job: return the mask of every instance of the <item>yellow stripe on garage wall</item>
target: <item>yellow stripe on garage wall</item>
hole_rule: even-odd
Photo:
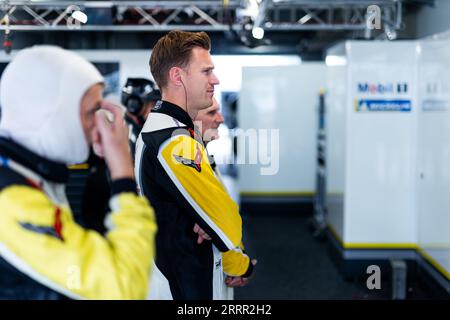
[[[437,270],[443,275],[447,278],[446,279],[450,281],[450,273],[438,262],[427,253],[421,248],[419,247],[417,250],[422,257],[428,262]]]
[[[446,279],[450,281],[450,273],[438,262],[427,253],[419,246],[415,244],[407,243],[348,243],[344,243],[332,225],[328,224],[327,225],[333,237],[339,242],[340,246],[346,249],[414,249],[428,262],[439,272],[446,277]],[[442,248],[442,246],[439,247]]]
[[[315,192],[311,191],[293,191],[295,192],[287,191],[269,191],[265,192],[251,191],[241,191],[239,196],[254,197],[311,197],[315,195]]]
[[[342,238],[338,234],[331,224],[327,224],[327,225],[333,236],[339,243],[344,249],[418,249],[417,244],[411,243],[355,243],[343,242]]]
[[[78,164],[76,165],[72,165],[67,167],[71,170],[84,170],[89,169],[89,165],[87,164]]]
[[[417,249],[418,247],[416,244],[412,243],[347,243],[347,241],[344,245],[344,248],[349,249]]]

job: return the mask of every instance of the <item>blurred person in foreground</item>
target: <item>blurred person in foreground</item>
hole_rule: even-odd
[[[146,199],[137,195],[131,156],[129,152],[127,129],[120,109],[102,101],[103,78],[94,66],[76,54],[54,46],[37,46],[20,51],[6,68],[1,79],[0,100],[2,107],[2,118],[0,122],[0,299],[141,299],[146,297],[154,252],[154,239],[156,228],[153,211]],[[67,166],[84,162],[88,156],[90,144],[97,154],[105,158],[112,180],[108,231],[105,237],[96,232],[87,230],[75,223],[65,195],[65,185],[68,175]]]

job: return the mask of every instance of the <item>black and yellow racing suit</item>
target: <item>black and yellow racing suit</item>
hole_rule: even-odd
[[[223,284],[223,273],[235,276],[249,276],[253,269],[250,259],[240,248],[242,233],[242,220],[236,203],[232,200],[212,169],[201,138],[188,114],[179,107],[166,101],[159,101],[149,116],[137,141],[135,160],[135,171],[140,192],[149,198],[155,210],[159,231],[156,237],[157,252],[151,286],[156,294],[149,298],[162,299],[207,299],[220,298],[219,291]],[[192,231],[197,223],[213,240],[197,244],[198,235]]]
[[[146,297],[154,252],[154,237],[156,229],[153,212],[146,199],[135,194],[136,186],[133,179],[125,179],[117,180],[112,183],[111,212],[107,218],[108,231],[105,237],[96,232],[84,229],[75,222],[65,196],[64,188],[68,173],[65,165],[47,160],[33,153],[8,139],[0,138],[0,299],[142,299]]]

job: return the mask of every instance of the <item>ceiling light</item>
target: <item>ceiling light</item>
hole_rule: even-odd
[[[298,21],[300,24],[304,24],[309,21],[312,17],[310,14],[307,14],[300,19]]]
[[[84,24],[86,23],[88,19],[86,14],[78,10],[72,13],[71,17]]]
[[[260,27],[256,27],[252,29],[252,36],[256,39],[260,40],[263,39],[264,35],[264,29]]]

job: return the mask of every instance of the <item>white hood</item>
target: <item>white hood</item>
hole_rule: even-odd
[[[86,91],[94,84],[103,82],[103,77],[93,65],[75,53],[53,46],[36,46],[20,51],[5,69],[0,82],[0,103],[1,107],[0,134],[9,137],[30,150],[47,159],[68,164],[82,163],[88,158],[89,146],[83,131],[80,115],[80,108],[81,100]]]

